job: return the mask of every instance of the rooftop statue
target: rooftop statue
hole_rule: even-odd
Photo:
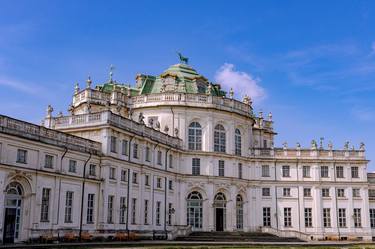
[[[178,55],[180,60],[180,63],[184,64],[188,64],[189,57],[188,59],[188,57],[184,57],[181,53],[177,52]]]
[[[365,145],[362,141],[360,144],[360,150],[363,151],[365,150]]]
[[[329,150],[333,150],[333,145],[332,141],[329,141],[328,146]]]
[[[312,140],[311,143],[311,148],[312,150],[316,150],[317,148],[317,142],[314,140]]]

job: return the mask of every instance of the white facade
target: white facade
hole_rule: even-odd
[[[68,231],[79,233],[83,231],[106,236],[121,231],[134,231],[145,235],[153,231],[166,232],[171,236],[187,227],[193,230],[212,231],[266,231],[281,235],[286,233],[309,239],[356,239],[371,240],[375,231],[375,204],[372,199],[375,187],[371,180],[372,175],[367,173],[367,162],[362,144],[359,150],[349,149],[347,143],[342,150],[334,150],[331,144],[325,149],[313,141],[310,148],[288,148],[286,144],[281,148],[274,148],[273,139],[276,134],[273,129],[272,114],[264,119],[261,112],[257,118],[252,113],[251,100],[245,97],[243,102],[233,99],[232,93],[227,97],[211,93],[211,86],[219,90],[218,86],[208,83],[189,66],[179,64],[173,66],[153,82],[150,93],[143,93],[148,76],[137,75],[137,88],[127,88],[112,81],[92,90],[90,80],[84,90],[76,89],[70,109],[71,115],[53,117],[49,107],[43,128],[0,115],[0,185],[5,191],[0,194],[2,240],[7,242],[28,240],[49,233],[61,236]],[[203,93],[190,86],[191,81],[199,87],[207,87]],[[159,90],[157,83],[160,78],[162,85]]]

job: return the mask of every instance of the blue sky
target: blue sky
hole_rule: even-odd
[[[45,114],[46,105],[52,104],[55,110],[65,112],[72,98],[74,83],[79,82],[83,87],[86,77],[90,74],[95,84],[107,81],[110,63],[116,66],[114,77],[119,82],[134,83],[136,73],[159,74],[170,65],[178,62],[176,50],[189,57],[192,66],[212,81],[220,80],[227,89],[232,85],[236,87],[238,98],[244,90],[254,94],[255,110],[272,111],[277,133],[276,145],[280,146],[286,140],[291,147],[299,142],[305,147],[309,146],[312,139],[325,138],[325,145],[331,139],[335,148],[343,148],[345,140],[358,147],[360,142],[365,141],[368,159],[375,160],[375,70],[375,1],[148,1],[0,1],[0,113],[33,122],[39,123]],[[370,170],[375,170],[375,163],[370,163]],[[234,83],[227,79],[233,75]]]

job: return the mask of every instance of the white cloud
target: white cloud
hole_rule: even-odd
[[[244,97],[246,94],[251,97],[252,100],[258,101],[263,99],[266,97],[266,93],[264,89],[259,84],[261,79],[255,78],[250,74],[246,73],[247,72],[236,71],[233,64],[226,63],[221,66],[215,75],[215,80],[228,92],[232,87],[235,94],[240,98]]]
[[[359,119],[361,121],[373,121],[375,117],[375,113],[371,109],[367,108],[352,108],[352,114],[353,114],[355,118]]]
[[[30,94],[35,95],[39,95],[41,91],[45,90],[34,84],[29,84],[5,77],[0,77],[0,85],[5,87],[12,88],[19,91]]]

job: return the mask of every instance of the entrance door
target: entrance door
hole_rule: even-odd
[[[6,208],[5,211],[4,230],[4,234],[3,239],[4,237],[4,243],[14,243],[15,234],[16,224],[16,208]]]
[[[216,231],[224,231],[224,209],[222,208],[216,208]]]
[[[13,243],[19,239],[20,232],[21,218],[22,190],[22,186],[16,182],[12,182],[7,186],[6,190],[4,210],[5,215],[4,218],[3,243]]]

